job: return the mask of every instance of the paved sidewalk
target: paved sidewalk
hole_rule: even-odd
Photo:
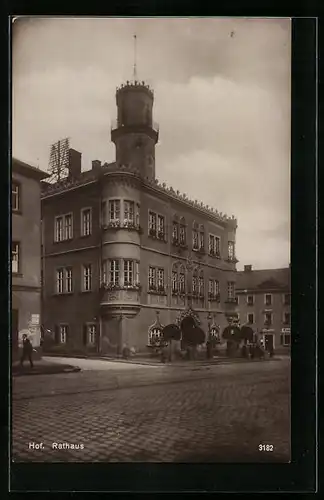
[[[36,360],[32,363],[34,364],[33,368],[26,362],[21,368],[20,362],[16,362],[12,364],[12,376],[15,377],[38,375],[65,373],[70,373],[79,372],[80,368],[76,366],[71,364],[65,363],[58,364],[48,360],[40,359],[42,360]]]
[[[235,379],[242,374],[259,373],[265,374],[271,379],[278,365],[289,366],[287,361],[273,363],[267,362],[260,363],[228,364],[205,366],[189,366],[180,368],[171,365],[149,366],[129,366],[127,370],[123,369],[112,368],[113,363],[97,361],[101,364],[103,363],[108,367],[104,370],[89,370],[84,369],[78,373],[71,373],[67,376],[63,374],[58,374],[53,377],[44,377],[44,383],[42,383],[43,376],[36,377],[40,383],[34,384],[30,383],[29,377],[22,377],[13,380],[12,389],[13,399],[29,399],[67,394],[73,395],[78,393],[108,391],[147,386],[166,385],[176,383],[185,383],[189,381],[207,379],[220,376],[225,376],[230,380]]]

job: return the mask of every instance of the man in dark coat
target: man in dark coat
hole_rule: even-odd
[[[20,362],[21,366],[23,366],[23,364],[26,358],[29,360],[31,368],[33,368],[33,364],[32,357],[33,348],[31,343],[26,334],[24,334],[23,337],[23,350]]]

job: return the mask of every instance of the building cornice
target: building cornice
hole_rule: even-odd
[[[82,175],[79,179],[73,180],[66,179],[59,184],[47,186],[42,195],[42,200],[60,194],[64,194],[71,191],[100,181],[102,177],[127,176],[136,180],[144,190],[150,191],[169,200],[173,200],[198,213],[216,223],[221,223],[226,226],[232,226],[233,230],[237,228],[237,220],[234,216],[230,217],[205,204],[196,200],[192,200],[185,194],[168,186],[164,183],[160,183],[157,179],[150,180],[149,178],[143,178],[138,170],[134,169],[131,165],[122,165],[118,166],[114,163],[110,164],[104,164],[101,168],[100,172],[92,171],[92,176],[89,172],[90,179],[82,179]]]

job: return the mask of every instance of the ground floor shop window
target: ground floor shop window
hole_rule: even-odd
[[[291,335],[289,334],[281,334],[281,345],[286,346],[290,346],[291,344]]]

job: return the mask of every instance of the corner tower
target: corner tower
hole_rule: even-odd
[[[147,177],[151,179],[155,179],[155,146],[158,141],[159,132],[158,127],[153,121],[153,106],[154,98],[153,91],[144,81],[140,82],[136,80],[121,85],[116,91],[117,121],[112,125],[111,132],[111,139],[116,147],[116,163],[119,165],[126,165],[139,171],[143,177]]]

